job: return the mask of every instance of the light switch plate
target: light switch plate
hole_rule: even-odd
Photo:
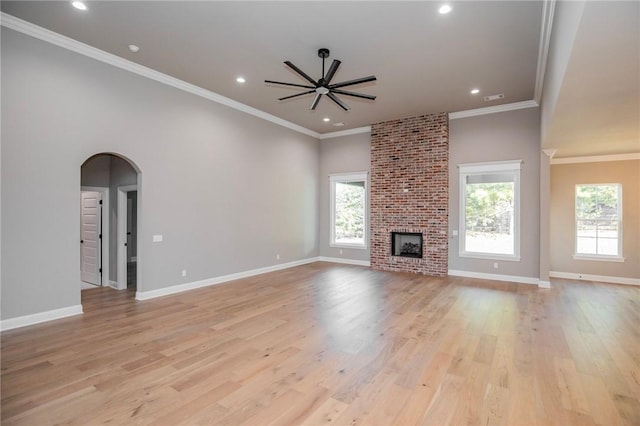
[[[162,242],[163,240],[163,235],[153,235],[153,242]]]

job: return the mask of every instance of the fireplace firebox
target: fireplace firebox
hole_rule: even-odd
[[[391,251],[393,256],[416,258],[423,258],[423,235],[420,233],[398,232],[391,232]]]

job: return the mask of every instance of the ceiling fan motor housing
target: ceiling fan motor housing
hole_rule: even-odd
[[[315,93],[315,97],[311,105],[310,110],[315,110],[322,96],[325,95],[346,112],[351,109],[335,95],[338,94],[371,100],[375,100],[376,96],[348,91],[343,89],[343,87],[364,83],[377,80],[375,76],[371,76],[332,84],[331,81],[342,61],[334,60],[325,75],[325,59],[331,54],[328,48],[319,48],[318,55],[322,60],[322,74],[320,79],[315,80],[293,64],[291,61],[284,61],[286,65],[312,85],[281,82],[266,79],[264,83],[279,84],[279,85],[311,89],[304,92],[279,98],[280,101],[290,99],[309,94]]]

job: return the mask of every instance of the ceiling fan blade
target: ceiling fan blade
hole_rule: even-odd
[[[314,99],[310,108],[310,110],[315,110],[322,96],[322,94],[321,93],[317,93],[315,98]]]
[[[344,82],[334,84],[330,85],[329,86],[330,89],[344,87],[346,86],[358,84],[376,80],[376,76],[368,76],[370,77],[365,77]]]
[[[334,58],[334,60],[331,65],[324,78],[325,82],[325,84],[329,84],[331,80],[335,74],[338,68],[341,63],[342,62]]]
[[[365,94],[358,93],[349,91],[345,91],[340,89],[331,89],[332,92],[339,94],[350,96],[367,99],[371,100],[375,100],[376,96]]]
[[[327,94],[328,97],[343,109],[343,110],[347,111],[351,108],[345,104],[338,98],[332,93],[331,92]]]
[[[310,90],[308,91],[307,91],[284,97],[280,98],[277,99],[280,100],[280,101],[293,98],[304,95],[308,94],[313,93],[316,91],[314,90]]]
[[[265,80],[265,83],[276,84],[288,86],[298,87],[305,88],[314,89],[315,87],[316,86],[303,85],[291,83],[281,82],[269,80]]]
[[[289,61],[285,61],[284,63],[296,72],[301,76],[312,84],[316,87],[318,85],[317,82]]]

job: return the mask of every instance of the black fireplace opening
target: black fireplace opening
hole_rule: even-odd
[[[391,232],[391,247],[392,255],[395,256],[415,258],[422,258],[423,248],[423,236],[421,233]]]

